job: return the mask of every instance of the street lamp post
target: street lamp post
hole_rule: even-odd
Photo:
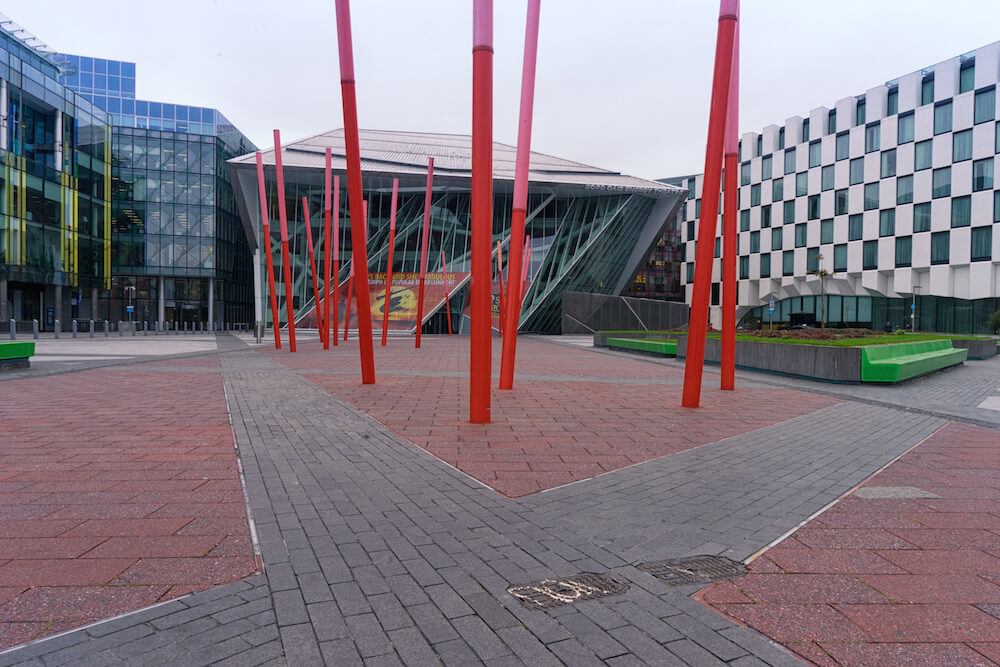
[[[128,295],[128,319],[131,326],[133,319],[133,313],[134,309],[133,302],[133,298],[136,290],[135,286],[129,285],[125,287],[125,290]]]
[[[920,287],[919,285],[913,285],[913,291],[911,295],[911,332],[916,332],[916,307],[915,298]]]
[[[821,284],[821,300],[820,304],[821,318],[821,328],[825,328],[826,318],[826,314],[825,310],[826,304],[826,288],[825,290],[826,281],[832,274],[823,267],[822,263],[824,258],[822,254],[818,254],[817,258],[818,262],[818,269],[812,273],[818,277],[819,277]]]

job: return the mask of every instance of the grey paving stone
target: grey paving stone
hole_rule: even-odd
[[[417,627],[408,627],[388,631],[388,638],[404,664],[411,667],[440,664],[437,655]]]

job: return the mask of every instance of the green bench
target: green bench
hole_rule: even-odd
[[[675,357],[677,352],[677,341],[673,339],[639,339],[617,338],[608,338],[607,343],[608,347],[614,349],[620,349],[636,351],[665,356],[670,356]]]
[[[19,368],[26,368],[30,366],[29,358],[35,354],[35,342],[13,342],[0,342],[0,371],[9,370]]]
[[[966,360],[968,350],[954,348],[949,339],[918,342],[867,346],[861,348],[861,382],[895,383],[962,363]]]

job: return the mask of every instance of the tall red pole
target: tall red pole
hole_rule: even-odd
[[[399,182],[398,178],[394,178],[391,198],[390,215],[390,225],[388,243],[388,250],[386,270],[385,287],[385,295],[383,305],[383,316],[381,342],[382,347],[387,346],[387,340],[389,321],[389,316],[391,301],[391,290],[396,224],[398,189]]]
[[[276,128],[273,133],[279,216],[280,225],[284,288],[289,332],[289,352],[296,352],[296,342],[294,318],[294,292],[289,251],[287,213],[281,151],[280,133]]]
[[[491,265],[493,185],[492,132],[493,24],[493,0],[473,0],[473,70],[471,204],[471,258],[470,317],[471,321],[470,344],[470,423],[487,423],[491,421],[490,406],[492,324],[491,309]]]
[[[736,332],[738,231],[737,223],[739,185],[737,176],[739,159],[738,132],[739,28],[737,18],[734,40],[725,132],[724,165],[723,259],[722,270],[722,321],[720,366],[721,364],[720,386],[721,390],[733,390],[735,386],[735,354]]]
[[[353,239],[364,239],[363,194],[353,57],[349,0],[335,0],[344,120],[344,134],[348,181],[348,194]],[[352,266],[355,272],[357,305],[359,317],[359,345],[362,381],[365,385],[375,383],[375,374],[371,319],[367,253],[366,243],[353,243]]]
[[[303,196],[302,201],[305,223],[305,229],[307,236],[307,249],[311,272],[314,296],[314,301],[317,320],[317,327],[320,333],[321,340],[322,338],[323,322],[322,317],[321,304],[319,298],[319,282],[311,230],[311,224],[307,197]]]
[[[453,335],[452,316],[450,306],[450,298],[444,249],[442,247],[441,252],[442,281],[444,286],[444,293],[446,313],[448,336]]]
[[[504,324],[499,389],[504,390],[512,389],[514,376],[518,327],[522,303],[523,286],[515,283],[521,275],[523,262],[522,249],[524,244],[530,155],[530,150],[540,10],[540,0],[529,0],[526,23],[516,159],[511,230],[508,261],[508,284],[504,315],[501,320]]]
[[[331,264],[331,210],[332,186],[331,182],[332,168],[332,150],[327,147],[325,157],[324,180],[324,274],[323,322],[321,338],[323,342],[323,349],[328,350],[330,346],[330,334]]]
[[[505,307],[505,297],[503,275],[503,267],[502,244],[498,239],[496,244],[497,258],[498,287],[499,315],[498,319],[501,336],[504,331]]]
[[[430,226],[434,161],[433,157],[429,157],[428,161],[422,234],[421,239],[421,251],[419,271],[415,348],[420,348],[422,324],[424,309],[425,280],[428,261]]]
[[[721,0],[718,28],[703,187],[701,212],[696,249],[695,271],[689,322],[689,332],[682,401],[682,407],[698,407],[700,402],[714,244],[716,230],[729,86],[732,70],[733,45],[740,0]]]
[[[271,244],[271,236],[264,175],[264,171],[261,152],[257,151],[256,159],[259,195],[262,224],[262,233],[266,258],[266,268],[269,296],[275,340],[275,349],[281,349],[280,323],[276,292],[273,260]]]
[[[338,346],[339,316],[339,271],[340,267],[339,246],[340,229],[339,224],[340,196],[340,176],[334,176],[333,181],[333,287],[332,297],[333,301],[332,307],[333,311],[333,345]]]

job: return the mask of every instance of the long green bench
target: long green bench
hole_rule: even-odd
[[[0,371],[18,368],[26,368],[30,365],[29,358],[35,354],[35,342],[22,342],[12,341],[10,342],[0,342]]]
[[[677,341],[670,339],[640,339],[618,338],[608,338],[607,342],[608,348],[613,348],[638,351],[665,356],[676,356],[677,350]]]
[[[861,382],[894,383],[936,371],[951,366],[963,363],[967,357],[968,350],[954,348],[950,340],[944,339],[930,341],[866,346],[861,348]]]

